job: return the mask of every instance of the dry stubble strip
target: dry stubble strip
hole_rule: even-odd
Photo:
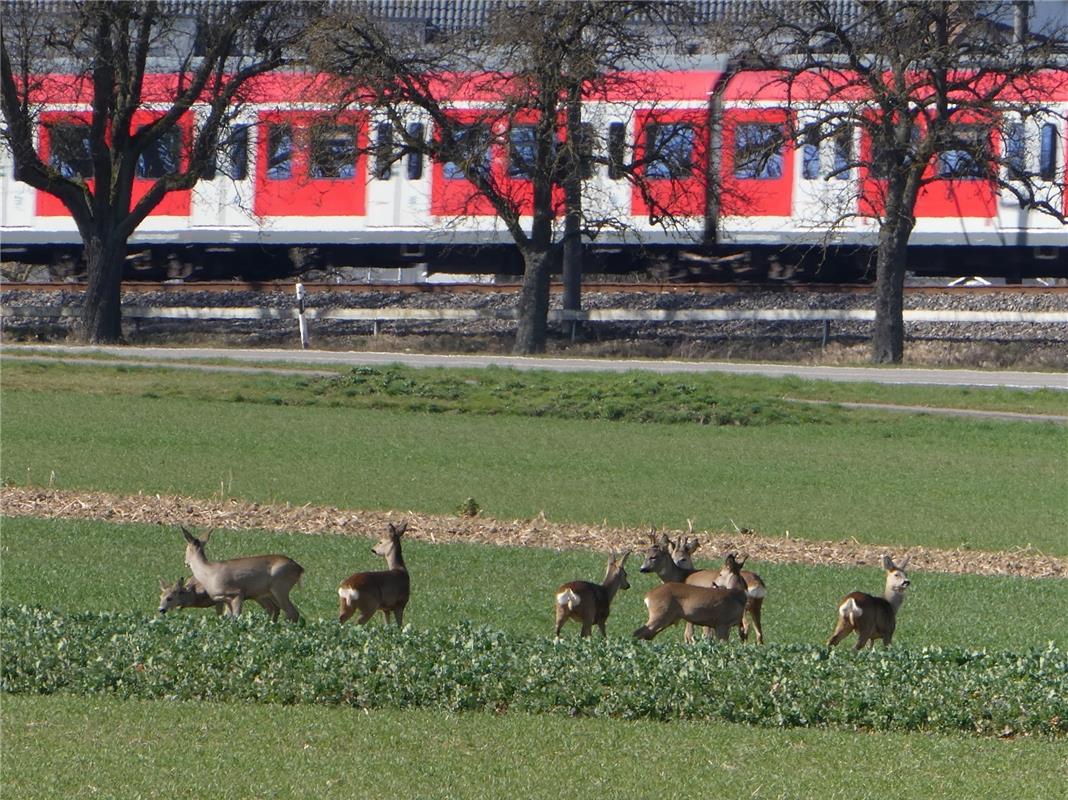
[[[437,516],[395,511],[384,512],[344,510],[331,507],[272,505],[229,499],[209,499],[164,495],[128,495],[9,486],[0,489],[0,511],[3,515],[104,520],[112,522],[194,526],[200,528],[251,529],[312,534],[336,534],[369,537],[378,537],[388,521],[409,520],[409,538],[435,542],[459,542],[514,546],[607,551],[646,546],[648,530],[553,523],[540,516],[532,520],[507,521],[476,517]],[[712,554],[734,550],[747,552],[753,561],[846,566],[876,565],[888,548],[851,541],[826,542],[746,533],[701,532],[705,553]],[[1051,578],[1068,578],[1068,559],[1045,555],[1029,547],[1001,552],[967,551],[909,547],[914,568],[935,572]]]

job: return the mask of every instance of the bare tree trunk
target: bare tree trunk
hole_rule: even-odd
[[[872,362],[877,363],[900,363],[903,357],[904,341],[903,306],[904,282],[907,266],[907,246],[915,218],[900,212],[900,205],[891,200],[888,204],[886,216],[880,230],[876,266],[875,318],[872,343]]]
[[[524,266],[524,278],[518,301],[518,321],[513,353],[521,355],[537,354],[544,351],[547,338],[547,320],[549,304],[550,273],[553,258],[551,249],[531,248],[523,248]]]
[[[88,278],[82,322],[82,337],[87,343],[106,344],[122,342],[121,315],[121,288],[126,249],[126,241],[115,241],[103,233],[97,232],[86,238],[84,250],[88,273]]]

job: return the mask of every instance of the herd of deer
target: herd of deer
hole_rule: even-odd
[[[640,572],[657,574],[663,582],[644,596],[649,620],[632,634],[638,639],[650,639],[680,620],[686,622],[685,641],[692,641],[694,626],[706,628],[706,636],[726,641],[732,628],[738,627],[741,640],[745,641],[752,626],[758,645],[764,642],[760,611],[767,591],[763,580],[754,572],[742,569],[746,559],[728,552],[721,570],[695,569],[691,556],[700,547],[697,538],[685,537],[675,541],[653,531]],[[299,620],[299,612],[288,596],[305,571],[295,560],[279,554],[213,561],[204,553],[210,532],[201,539],[181,527],[186,543],[185,562],[193,574],[170,585],[161,579],[160,614],[176,608],[214,607],[217,613],[239,617],[245,600],[256,601],[276,621],[281,611],[292,622]],[[388,625],[391,614],[400,628],[410,593],[410,580],[401,550],[401,539],[408,525],[389,524],[389,534],[374,546],[371,552],[386,559],[387,570],[355,573],[344,580],[338,588],[340,624],[359,612],[357,623],[362,625],[381,610]],[[858,633],[857,650],[879,638],[888,647],[896,627],[896,617],[910,582],[905,572],[908,556],[897,566],[889,556],[882,557],[886,580],[883,598],[856,591],[844,597],[837,608],[837,625],[826,645],[834,646],[853,631]],[[604,582],[573,581],[562,585],[555,592],[556,637],[570,618],[581,622],[581,636],[589,636],[595,624],[604,636],[611,603],[619,590],[629,588],[625,566],[629,553],[610,555]]]

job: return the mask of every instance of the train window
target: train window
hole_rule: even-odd
[[[959,125],[953,132],[953,141],[950,147],[939,152],[937,160],[939,178],[959,180],[971,180],[984,178],[990,161],[988,145],[989,141],[989,131],[984,125]]]
[[[182,131],[178,128],[170,128],[158,140],[150,145],[138,158],[135,173],[138,178],[147,179],[156,179],[179,172],[180,154],[182,139]]]
[[[392,124],[388,122],[380,122],[376,129],[375,158],[375,164],[374,173],[377,180],[389,180],[392,174],[393,144]]]
[[[534,173],[536,148],[536,129],[532,126],[514,126],[509,133],[509,153],[508,176],[514,178],[531,179]]]
[[[204,180],[214,180],[218,172],[233,180],[245,180],[248,176],[248,158],[249,130],[251,126],[246,124],[233,126],[221,133],[217,151],[214,159],[205,169],[202,176]]]
[[[832,141],[833,147],[833,157],[830,177],[837,180],[848,180],[850,176],[850,164],[853,159],[853,128],[849,126],[842,126],[836,131]]]
[[[1026,146],[1025,127],[1022,122],[1010,122],[1005,128],[1004,135],[1005,164],[1007,177],[1011,180],[1023,179],[1026,175]]]
[[[65,178],[81,178],[85,179],[93,177],[93,164],[90,143],[90,128],[86,124],[61,123],[47,125],[49,145],[49,164]]]
[[[645,174],[648,179],[677,179],[692,175],[694,164],[693,153],[696,140],[696,132],[692,125],[676,124],[655,124],[647,127],[646,134]]]
[[[1042,128],[1040,134],[1039,165],[1039,177],[1043,180],[1051,181],[1055,179],[1057,168],[1057,145],[1058,133],[1057,126],[1052,123],[1045,123]]]
[[[820,164],[819,129],[811,128],[805,133],[802,151],[802,179],[811,180],[819,178]]]
[[[410,180],[418,180],[422,178],[423,172],[423,153],[418,149],[414,148],[408,153],[406,165],[407,177]],[[407,131],[408,137],[412,140],[422,143],[424,136],[424,126],[422,123],[415,122],[407,124]]]
[[[624,173],[626,142],[626,127],[624,123],[618,122],[609,123],[607,148],[608,152],[608,177],[613,180],[621,179]]]
[[[781,178],[783,173],[783,132],[780,125],[761,123],[743,123],[737,125],[735,133],[734,160],[734,174],[736,178],[751,179],[774,179]]]
[[[293,136],[292,127],[287,124],[270,124],[268,128],[267,140],[268,156],[268,162],[266,172],[268,178],[274,180],[286,180],[292,178],[293,144]]]
[[[311,179],[352,179],[356,173],[356,128],[351,125],[338,125],[321,123],[312,126],[310,136],[309,170],[308,174]]]
[[[473,124],[456,129],[449,149],[451,158],[443,164],[443,174],[446,179],[459,180],[466,179],[466,170],[470,169],[488,175],[491,161],[490,147],[491,141],[489,129],[485,124]]]

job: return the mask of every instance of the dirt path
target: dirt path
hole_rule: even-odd
[[[117,523],[182,524],[199,528],[256,529],[314,534],[338,534],[371,537],[379,535],[388,521],[409,520],[409,537],[432,542],[457,542],[560,549],[608,550],[645,547],[647,530],[553,523],[541,518],[514,521],[394,512],[353,511],[327,507],[258,504],[231,499],[217,500],[162,495],[116,495],[99,492],[80,492],[10,486],[0,489],[0,509],[5,516],[104,520]],[[887,548],[850,541],[827,542],[764,536],[750,532],[734,533],[698,531],[706,559],[729,550],[746,551],[753,561],[849,566],[877,565]],[[1030,548],[1003,552],[949,551],[915,546],[909,549],[912,567],[925,571],[967,574],[1068,578],[1068,559],[1048,556]]]

